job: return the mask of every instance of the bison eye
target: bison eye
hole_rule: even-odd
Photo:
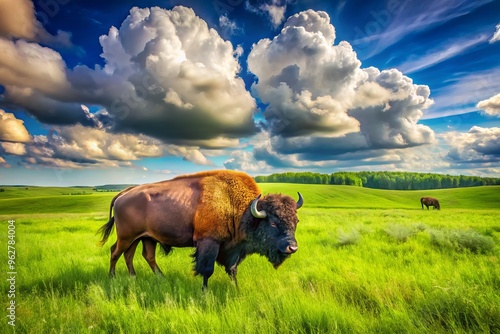
[[[271,221],[270,224],[270,226],[275,227],[277,227],[276,223]]]

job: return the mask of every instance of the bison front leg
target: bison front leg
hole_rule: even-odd
[[[142,255],[146,260],[154,273],[162,276],[163,274],[156,262],[155,255],[157,241],[151,238],[144,238],[143,241],[143,251]]]
[[[208,279],[210,278],[214,271],[215,262],[217,258],[220,246],[218,242],[212,239],[209,238],[200,240],[196,243],[195,262],[195,274],[198,275],[199,274],[203,276],[203,290],[207,289],[208,283]]]
[[[229,267],[226,267],[226,271],[229,276],[231,279],[235,284],[238,289],[237,274],[237,267],[239,262],[238,262]]]
[[[234,256],[229,256],[224,263],[225,270],[231,279],[235,284],[238,289],[237,275],[237,272],[239,263],[244,259],[237,255],[232,255]]]

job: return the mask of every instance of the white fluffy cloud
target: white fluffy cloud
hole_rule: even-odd
[[[487,114],[500,117],[500,94],[498,94],[488,99],[480,101],[477,105],[477,108],[484,110]]]
[[[16,118],[14,114],[6,112],[0,108],[0,153],[4,154],[21,156],[27,153],[25,144],[31,142],[31,137],[22,120]],[[0,166],[7,167],[11,167],[1,155],[0,158]]]
[[[496,26],[496,30],[493,35],[489,41],[490,43],[494,43],[495,42],[500,41],[500,24],[497,24]]]
[[[52,49],[33,43],[22,40],[12,41],[0,37],[0,83],[4,85],[23,87],[29,87],[37,90],[44,94],[62,97],[68,93],[69,85],[66,76],[66,66],[60,54]]]
[[[461,164],[482,163],[480,164],[497,163],[500,161],[500,128],[496,127],[486,128],[474,126],[467,133],[451,132],[444,135],[444,137],[448,144],[452,147],[447,156],[450,161],[456,164]]]
[[[85,66],[78,66],[71,70],[67,69],[59,53],[34,43],[0,39],[0,83],[6,87],[3,103],[22,107],[43,122],[54,124],[70,124],[98,125],[99,121],[93,118],[81,104],[95,104],[103,106],[107,112],[107,124],[113,132],[139,133],[160,139],[167,143],[182,145],[195,145],[209,148],[222,142],[229,142],[256,132],[253,116],[256,104],[238,74],[240,68],[237,57],[241,50],[235,50],[230,42],[223,39],[190,9],[181,6],[170,10],[155,7],[148,9],[133,8],[119,29],[112,27],[108,34],[100,37],[105,67],[92,69]]]
[[[181,145],[183,141],[199,141],[201,142],[221,137],[236,138],[254,133],[253,111],[256,107],[255,101],[246,90],[242,79],[237,76],[240,67],[231,43],[223,39],[190,9],[180,6],[168,11],[156,7],[149,9],[133,8],[119,29],[111,28],[109,34],[100,38],[106,65],[103,70],[109,75],[120,78],[126,82],[119,94],[112,94],[113,99],[104,102],[109,113],[114,118],[116,130],[140,132]]]
[[[14,114],[5,112],[4,110],[0,109],[0,141],[14,142],[25,143],[31,140],[30,136],[22,120],[16,118]]]
[[[59,127],[53,132],[46,136],[36,136],[32,144],[28,146],[29,157],[36,159],[39,162],[44,162],[44,159],[52,159],[85,165],[97,165],[106,164],[107,160],[114,161],[125,161],[136,160],[145,157],[157,157],[162,155],[161,143],[143,136],[137,136],[125,134],[114,135],[99,129],[92,129],[79,125],[73,126]]]
[[[344,42],[337,46],[331,46],[335,38],[335,32],[326,13],[309,10],[290,17],[279,35],[272,40],[263,39],[254,45],[248,59],[248,67],[258,78],[258,82],[253,85],[252,89],[268,106],[264,112],[264,116],[272,133],[287,136],[293,136],[317,133],[327,133],[331,135],[339,135],[359,130],[359,123],[345,113],[350,99],[354,94],[354,85],[358,80],[357,76],[360,63],[350,45]]]
[[[109,133],[102,129],[90,128],[80,125],[57,127],[48,136],[35,136],[33,142],[27,145],[24,155],[24,161],[29,164],[33,164],[64,168],[79,168],[87,166],[130,166],[132,161],[148,157],[159,157],[168,155],[181,157],[196,164],[207,165],[213,164],[195,147],[188,148],[164,144],[158,140],[142,135],[120,134]]]
[[[356,151],[407,148],[435,142],[434,133],[429,127],[417,123],[431,103],[429,86],[414,84],[411,79],[395,69],[381,71],[373,67],[362,69],[361,64],[349,43],[343,41],[335,46],[335,30],[327,13],[309,10],[290,17],[279,34],[271,40],[263,39],[254,45],[248,59],[248,68],[259,80],[251,87],[261,100],[269,105],[264,112],[266,122],[262,125],[271,135],[270,146],[265,149],[258,148],[254,151],[256,156],[277,165],[282,164],[282,160],[276,159],[276,154],[300,154],[301,159],[312,160],[335,159],[336,156]]]

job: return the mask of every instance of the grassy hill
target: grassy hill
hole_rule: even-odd
[[[484,186],[478,187],[414,191],[385,190],[355,187],[351,186],[299,184],[263,183],[259,185],[263,193],[285,193],[297,199],[297,191],[301,192],[305,199],[305,206],[311,208],[353,208],[376,209],[420,209],[419,199],[423,196],[431,196],[439,198],[443,210],[455,208],[460,209],[495,209],[500,208],[500,186]],[[107,212],[111,200],[116,192],[97,193],[88,188],[28,187],[27,191],[24,187],[4,187],[5,191],[0,193],[0,213],[5,214],[42,213],[76,213]],[[80,194],[83,196],[69,195],[71,194]]]
[[[0,186],[4,191],[0,192],[0,200],[12,198],[40,197],[53,196],[69,195],[82,194],[89,194],[94,192],[92,187],[48,187],[26,186]]]
[[[307,207],[342,208],[369,208],[386,209],[395,208],[402,209],[421,208],[420,202],[420,198],[424,196],[430,196],[438,198],[441,203],[442,209],[453,208],[462,208],[493,209],[500,208],[500,186],[485,186],[477,187],[431,190],[406,191],[398,190],[386,190],[356,187],[352,186],[326,185],[292,184],[263,183],[259,185],[264,193],[284,193],[296,198],[296,192],[300,191],[305,198]]]
[[[207,291],[201,292],[201,278],[192,275],[192,248],[177,248],[168,256],[157,256],[165,276],[154,275],[141,255],[142,246],[138,246],[135,258],[137,277],[130,280],[123,257],[118,261],[116,279],[108,279],[110,248],[116,239],[115,231],[104,247],[99,247],[96,232],[107,220],[110,200],[117,192],[102,192],[79,196],[62,194],[84,192],[82,188],[13,188],[0,193],[0,221],[5,222],[0,232],[0,241],[14,241],[15,254],[0,251],[0,263],[16,265],[16,331],[22,333],[253,333],[392,333],[500,333],[500,228],[497,221],[500,208],[500,186],[424,191],[393,191],[344,186],[285,184],[259,184],[263,193],[285,193],[297,199],[297,190],[304,195],[305,205],[298,213],[300,222],[295,233],[300,249],[276,270],[261,256],[248,256],[238,268],[238,287],[228,278],[224,268],[216,267]],[[425,195],[435,196],[442,201],[442,211],[421,211],[419,199]],[[0,280],[0,290],[10,291],[9,280]],[[7,220],[15,219],[15,230],[7,228]]]

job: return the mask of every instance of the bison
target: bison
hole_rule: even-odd
[[[438,200],[438,199],[430,197],[422,197],[420,200],[422,207],[423,210],[425,205],[429,211],[429,206],[433,206],[434,209],[436,209],[440,210],[440,204]]]
[[[297,211],[304,203],[302,195],[298,193],[299,198],[297,202],[289,196],[278,194],[272,194],[262,197],[255,181],[248,174],[232,171],[210,171],[180,176],[170,180],[127,188],[112,199],[110,210],[114,207],[114,214],[100,230],[102,234],[101,245],[106,242],[116,224],[117,242],[111,247],[110,276],[114,276],[116,263],[120,256],[124,253],[130,275],[135,273],[131,262],[137,245],[142,239],[144,245],[143,254],[153,271],[160,272],[154,258],[155,246],[158,241],[167,253],[172,247],[195,247],[194,258],[194,273],[203,277],[203,289],[207,288],[208,280],[214,272],[214,266],[216,262],[224,267],[226,272],[236,284],[237,267],[247,255],[255,253],[265,256],[277,268],[298,249],[295,232],[298,221]]]

